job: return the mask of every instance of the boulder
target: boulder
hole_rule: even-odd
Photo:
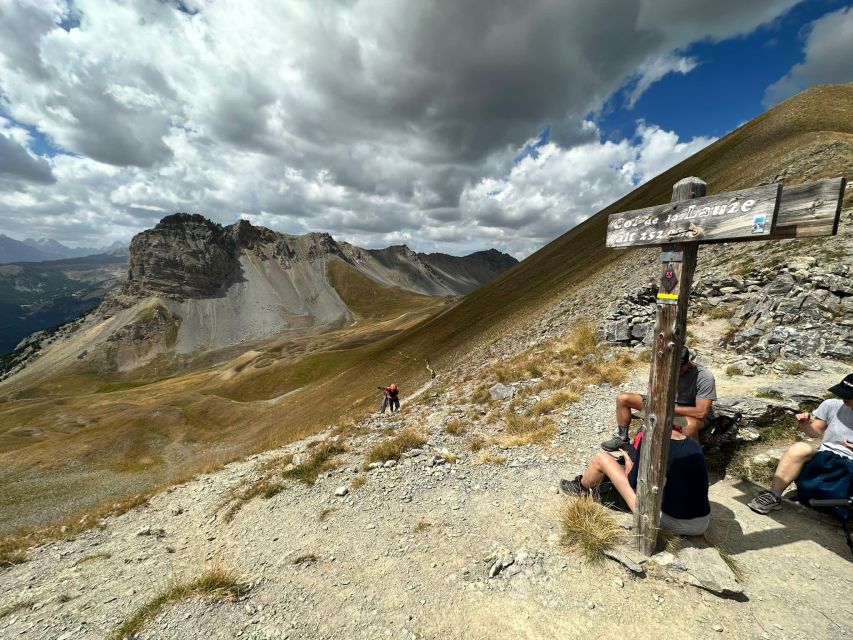
[[[799,408],[796,403],[789,401],[758,398],[743,396],[735,397],[720,397],[714,404],[714,412],[731,417],[738,413],[742,414],[741,426],[746,427],[758,427],[765,426],[789,414],[797,412]]]
[[[497,383],[489,389],[489,395],[492,400],[501,400],[513,398],[515,394],[515,389],[507,386],[501,383]]]
[[[672,572],[673,576],[681,582],[698,587],[719,595],[726,596],[738,595],[743,593],[743,587],[739,582],[729,566],[725,563],[717,549],[709,544],[703,538],[687,538],[679,552],[678,559],[685,569]]]

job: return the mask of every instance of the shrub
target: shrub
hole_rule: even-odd
[[[731,377],[743,375],[743,370],[739,366],[735,365],[729,365],[725,370],[726,375]]]
[[[705,314],[708,318],[715,319],[728,319],[733,317],[735,312],[734,308],[726,307],[716,307],[708,310]]]
[[[502,456],[486,452],[481,455],[480,459],[481,463],[491,464],[500,466],[505,464],[507,460],[506,456]]]
[[[420,433],[410,428],[406,428],[395,437],[374,446],[369,450],[366,460],[368,464],[392,459],[399,460],[403,453],[409,450],[419,447],[426,443],[426,438]]]
[[[221,598],[238,598],[241,587],[232,573],[221,565],[216,559],[200,576],[191,582],[174,584],[158,596],[144,605],[116,631],[110,636],[111,640],[121,640],[127,637],[134,637],[147,621],[157,616],[161,609],[166,606],[197,595],[208,595]]]
[[[314,452],[308,460],[286,471],[282,474],[285,479],[295,479],[307,485],[313,485],[319,475],[324,472],[336,466],[335,457],[346,452],[346,448],[336,443],[328,443],[321,446]]]
[[[475,453],[483,449],[486,443],[485,439],[479,434],[475,434],[469,438],[468,442],[468,446],[469,450]]]
[[[563,535],[562,540],[565,545],[582,556],[588,562],[593,563],[600,562],[604,557],[604,552],[615,547],[622,535],[622,531],[619,525],[610,515],[605,508],[588,497],[570,498],[561,509],[559,513],[560,523]]]
[[[551,421],[539,420],[523,415],[510,412],[506,417],[505,435],[499,438],[499,443],[504,446],[520,446],[528,444],[540,444],[550,441],[556,434],[557,428]]]
[[[467,429],[464,421],[458,419],[449,421],[445,424],[444,431],[449,435],[456,436],[463,435]]]

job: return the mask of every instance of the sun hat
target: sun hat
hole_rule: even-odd
[[[828,390],[840,398],[846,400],[853,399],[853,374],[848,374],[840,383],[829,388]]]

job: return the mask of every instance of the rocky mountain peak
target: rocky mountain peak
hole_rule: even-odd
[[[204,297],[213,294],[224,282],[236,265],[234,237],[227,229],[198,214],[178,213],[164,217],[154,228],[136,235],[131,241],[127,293],[146,293],[153,292],[182,297]]]

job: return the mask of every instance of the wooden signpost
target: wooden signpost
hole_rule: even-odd
[[[635,516],[636,546],[644,554],[651,555],[655,549],[673,418],[680,357],[685,339],[688,300],[695,269],[699,244],[827,236],[836,235],[845,187],[845,178],[839,178],[790,187],[774,184],[706,197],[706,182],[692,176],[674,184],[672,199],[668,204],[615,214],[609,216],[606,245],[611,248],[661,245],[661,268],[654,335],[652,364],[649,376],[648,405],[645,409],[645,433],[640,455]]]

